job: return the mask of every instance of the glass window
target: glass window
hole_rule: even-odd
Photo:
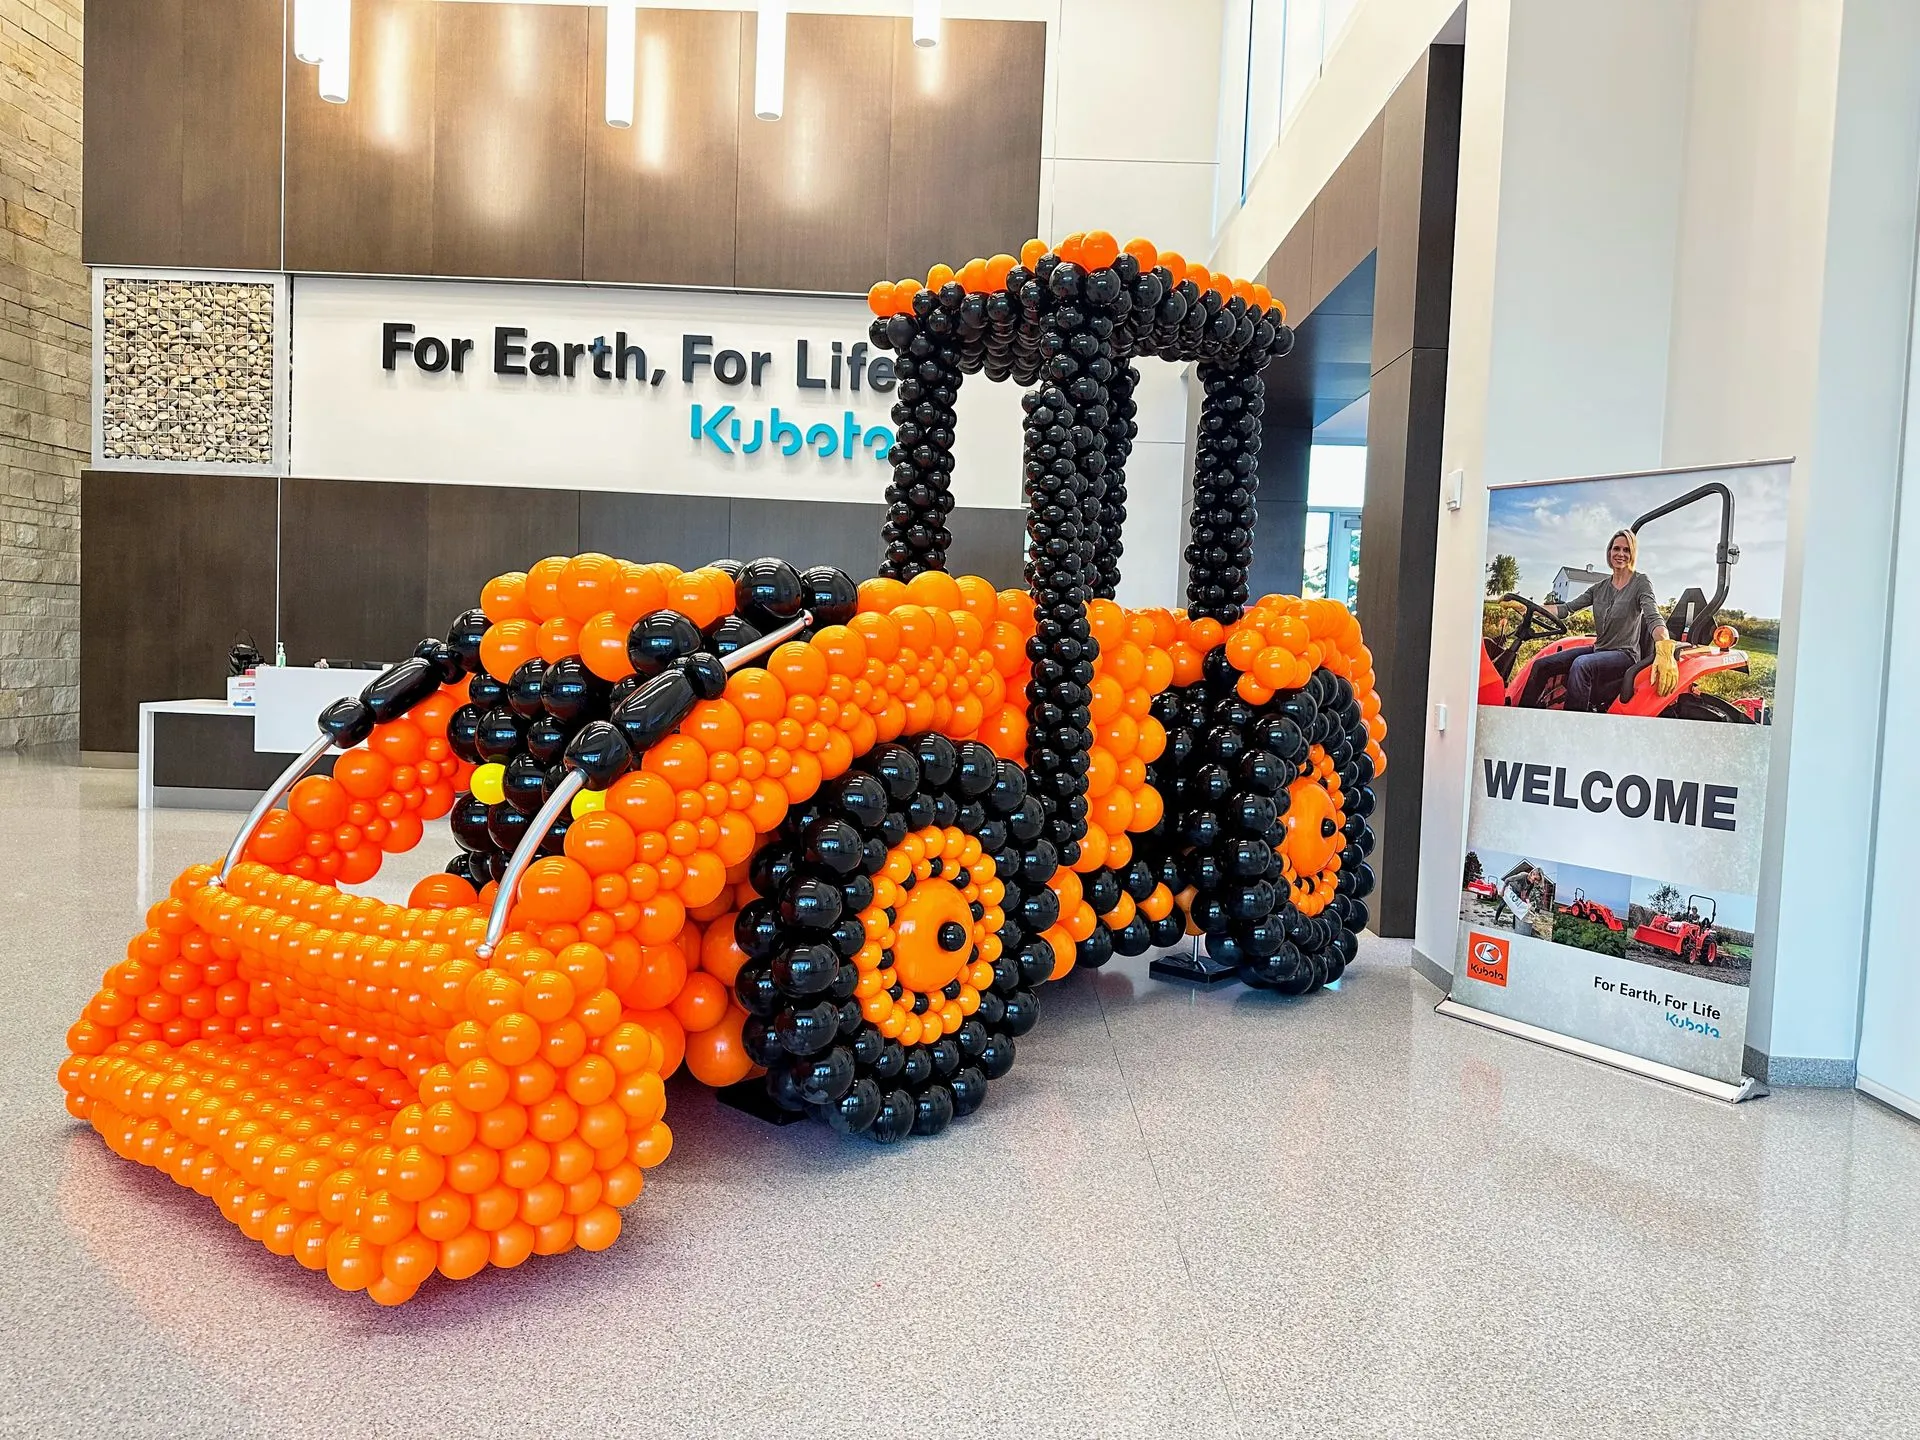
[[[1327,594],[1330,523],[1330,512],[1323,510],[1310,510],[1306,518],[1302,589],[1303,598],[1324,598]]]
[[[1280,133],[1281,98],[1288,0],[1252,0],[1249,36],[1249,65],[1245,90],[1246,108],[1242,196],[1268,151],[1276,144]]]
[[[1367,448],[1363,445],[1314,445],[1309,452],[1308,503],[1311,507],[1360,509],[1364,503]]]
[[[1231,0],[1226,9],[1222,57],[1214,215],[1214,226],[1216,233],[1245,198],[1247,172],[1246,138],[1249,85],[1252,65],[1251,32],[1254,0]]]
[[[1279,125],[1283,133],[1302,100],[1320,73],[1326,0],[1290,0],[1286,8],[1281,100]]]

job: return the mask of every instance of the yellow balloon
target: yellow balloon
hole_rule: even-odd
[[[469,790],[475,798],[489,805],[500,803],[504,797],[505,766],[499,763],[489,763],[476,768],[471,776]]]
[[[600,791],[582,790],[571,802],[571,814],[576,819],[593,812],[605,809],[606,803],[605,793]]]

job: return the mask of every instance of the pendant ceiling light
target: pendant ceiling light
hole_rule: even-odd
[[[759,120],[774,121],[781,117],[784,103],[784,73],[786,50],[787,0],[759,0],[756,30],[756,50],[754,88],[754,114]]]
[[[322,57],[321,36],[321,21],[327,0],[295,0],[293,16],[293,41],[296,60],[311,65],[318,65]]]
[[[941,23],[941,0],[914,0],[912,19],[912,39],[916,46],[927,48],[935,46],[939,43]]]
[[[318,67],[318,86],[321,99],[334,104],[345,104],[349,98],[351,50],[351,0],[306,0],[295,8],[296,55],[303,60],[308,60],[301,48],[303,41]],[[303,26],[307,33],[303,36],[302,11],[308,12]]]
[[[633,124],[635,104],[636,34],[636,5],[633,0],[609,0],[607,7],[606,50],[605,116],[606,124],[618,128],[628,128]]]

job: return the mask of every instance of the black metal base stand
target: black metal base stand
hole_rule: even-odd
[[[769,1095],[763,1077],[754,1077],[720,1088],[716,1093],[721,1104],[773,1125],[783,1126],[808,1119],[804,1112],[789,1111],[777,1105]]]
[[[1208,956],[1200,949],[1201,942],[1196,940],[1190,950],[1171,951],[1153,960],[1149,967],[1149,975],[1157,979],[1184,984],[1202,989],[1213,989],[1237,982],[1237,968]]]

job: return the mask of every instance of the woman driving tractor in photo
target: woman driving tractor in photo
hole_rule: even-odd
[[[1594,618],[1594,644],[1590,647],[1543,654],[1534,661],[1520,705],[1535,706],[1550,677],[1564,676],[1567,710],[1604,710],[1615,698],[1620,680],[1645,658],[1642,648],[1643,624],[1651,633],[1655,653],[1652,668],[1655,693],[1663,697],[1671,695],[1679,684],[1675,647],[1658,612],[1650,579],[1637,570],[1637,539],[1631,530],[1621,529],[1611,535],[1607,555],[1611,576],[1597,582],[1562,606],[1549,599],[1542,608],[1557,618],[1591,608]]]

